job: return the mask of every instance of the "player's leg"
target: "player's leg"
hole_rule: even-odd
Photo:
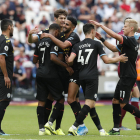
[[[64,101],[65,101],[64,97],[61,99],[62,103],[61,102],[62,106],[59,113],[57,118],[56,119],[56,125],[55,129],[57,133],[57,135],[65,135],[61,128],[61,124],[64,112]]]
[[[52,94],[49,94],[46,101],[45,102],[44,116],[44,123],[45,125],[48,121],[52,108],[52,104],[54,100],[52,96],[50,95]]]
[[[131,101],[131,105],[132,105],[138,108],[139,110],[139,90],[137,85],[136,82],[133,88]],[[136,129],[139,130],[140,130],[140,118],[136,117],[135,116],[136,124]]]
[[[51,133],[56,135],[57,133],[53,127],[53,123],[59,115],[60,112],[64,106],[64,99],[62,94],[63,90],[63,87],[61,82],[60,79],[49,79],[47,86],[51,94],[56,101],[57,101],[53,108],[53,110],[50,117],[48,122],[45,124],[45,128],[47,128]]]
[[[90,110],[90,116],[92,120],[96,126],[99,131],[99,132],[101,136],[108,135],[108,133],[106,133],[104,129],[103,129],[101,125],[100,120],[97,113],[95,108],[95,104],[97,99],[98,87],[98,80],[94,79],[95,80],[86,80],[87,85],[86,86],[86,91],[84,90],[86,92],[85,99],[90,99],[94,101],[93,104],[93,106]],[[83,88],[83,85],[82,86]]]
[[[136,79],[134,78],[121,78],[119,82],[120,84],[118,90],[119,91],[120,91],[119,97],[117,95],[116,98],[117,100],[114,99],[113,102],[120,103],[120,107],[134,115],[139,118],[140,118],[140,111],[135,107],[129,104],[129,101],[131,89],[132,89]],[[114,108],[113,109],[113,115],[114,123],[114,127],[109,133],[110,135],[114,135],[112,134],[116,135],[118,131],[118,127],[119,123],[118,121],[119,117],[119,112],[116,116],[115,118],[114,116],[114,112],[116,115],[117,109],[118,108],[119,110],[119,106],[118,106]],[[117,99],[119,98],[119,100]],[[115,92],[116,94],[116,91]]]
[[[121,108],[121,115],[119,127],[120,130],[127,130],[125,131],[132,130],[126,127],[122,126],[122,121],[125,116],[126,112],[127,111]],[[130,99],[132,94],[133,88],[132,90],[130,95]]]
[[[37,115],[39,128],[39,135],[46,135],[44,134],[48,135],[52,135],[51,134],[48,130],[45,130],[44,125],[45,110],[44,112],[45,108],[45,99],[47,98],[47,94],[49,93],[47,90],[46,86],[46,82],[45,79],[43,79],[38,77],[36,78],[37,84],[37,94],[36,99],[38,100],[37,113],[36,111]]]
[[[120,84],[122,83],[121,80],[122,79],[120,79],[117,84],[115,91],[113,100],[112,101],[113,115],[113,121],[114,125],[112,129],[108,132],[110,136],[111,135],[120,135],[119,125],[121,116],[121,110],[119,101],[120,97],[121,93],[122,95],[122,90],[120,88]]]
[[[6,109],[10,102],[8,101],[1,101],[0,104],[0,135],[8,135],[6,134],[5,134],[1,128],[1,124],[5,113]]]
[[[7,108],[9,104],[11,99],[12,87],[10,87],[10,89],[5,86],[5,82],[4,79],[0,79],[0,135],[9,135],[4,133],[6,132],[3,132],[2,127],[1,129],[1,124],[4,116],[5,114],[6,108]],[[11,84],[12,86],[12,81]]]
[[[61,109],[57,118],[56,119],[56,125],[55,129],[57,133],[57,135],[64,135],[64,134],[61,128],[61,124],[64,112],[64,103]],[[60,77],[59,77],[63,86],[63,92],[64,90],[63,94],[67,94],[68,92],[69,79],[69,75],[64,74],[65,72],[66,71],[62,72],[62,70],[59,74]],[[65,100],[63,96],[63,98],[63,103]]]

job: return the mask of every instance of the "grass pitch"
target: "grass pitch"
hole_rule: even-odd
[[[134,118],[135,117],[128,113],[127,112],[125,118],[123,121],[123,126],[133,129],[130,131],[121,131],[121,135],[119,136],[99,136],[99,133],[96,127],[92,121],[89,115],[88,116],[84,121],[89,130],[89,133],[85,136],[73,137],[75,136],[67,136],[68,132],[69,127],[73,124],[75,120],[71,109],[67,104],[65,107],[64,116],[62,122],[61,128],[62,128],[66,135],[66,136],[57,136],[59,135],[51,136],[39,136],[38,133],[39,129],[38,128],[38,124],[36,112],[36,107],[26,106],[9,106],[6,111],[5,116],[2,123],[2,129],[7,133],[12,135],[8,136],[0,136],[0,139],[27,139],[33,140],[32,139],[36,140],[37,139],[56,140],[92,140],[90,139],[98,140],[102,139],[103,140],[130,140],[134,139],[136,140],[140,140],[140,130],[136,130],[136,123]],[[113,125],[112,112],[112,107],[111,105],[107,105],[105,106],[100,106],[96,107],[96,110],[99,116],[101,123],[103,127],[107,132],[111,129]]]

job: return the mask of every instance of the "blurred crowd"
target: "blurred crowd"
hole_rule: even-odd
[[[68,11],[69,15],[73,16],[77,19],[78,23],[77,27],[76,27],[75,31],[79,36],[82,41],[84,39],[84,35],[82,30],[83,24],[87,23],[91,19],[100,22],[117,33],[120,32],[123,27],[124,23],[123,24],[125,17],[130,17],[134,19],[138,22],[140,27],[140,0],[0,0],[0,20],[5,19],[3,18],[8,18],[14,21],[15,28],[14,29],[14,34],[11,39],[14,49],[14,59],[15,63],[14,72],[14,80],[13,78],[14,83],[17,87],[21,87],[28,88],[31,84],[35,91],[35,80],[37,65],[33,65],[32,61],[34,52],[36,45],[34,44],[29,44],[27,40],[28,32],[36,26],[41,30],[46,29],[54,20],[53,14],[55,10],[62,8]],[[100,75],[111,76],[117,76],[117,64],[107,64],[109,65],[104,64],[100,58],[98,58],[98,67]],[[96,30],[103,35],[110,43],[116,45],[116,40],[112,38],[101,29],[99,28]],[[118,55],[118,53],[113,53],[105,47],[106,52],[109,57],[113,57]]]

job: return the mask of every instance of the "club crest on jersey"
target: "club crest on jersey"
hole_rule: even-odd
[[[57,52],[58,50],[58,46],[55,46],[54,48]]]
[[[10,98],[11,96],[11,94],[9,92],[7,95],[7,98]]]
[[[95,93],[94,98],[97,98],[97,94],[96,95]]]
[[[8,51],[9,47],[8,49],[8,46],[6,46],[4,47],[5,51]]]

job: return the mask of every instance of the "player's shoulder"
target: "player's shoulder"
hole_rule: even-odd
[[[0,43],[5,42],[5,43],[9,43],[10,41],[10,40],[7,36],[3,35],[1,35],[0,38]]]
[[[72,32],[69,37],[70,39],[70,37],[73,38],[79,38],[80,39],[78,35],[76,34],[78,33]]]

